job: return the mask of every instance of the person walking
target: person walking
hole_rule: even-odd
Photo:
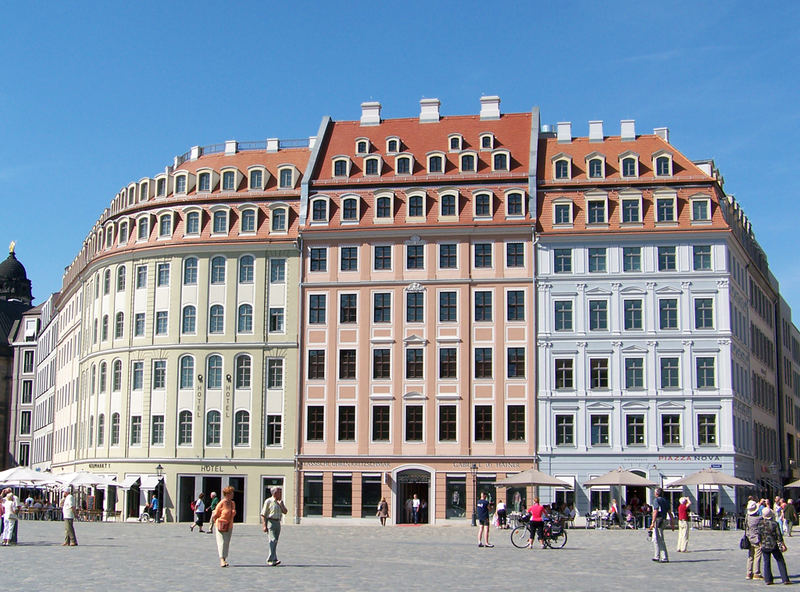
[[[215,509],[211,516],[211,528],[215,533],[218,552],[220,560],[220,567],[229,567],[227,559],[232,531],[234,518],[236,514],[236,507],[233,499],[234,489],[231,485],[222,490],[223,499],[215,505]],[[216,524],[216,530],[213,529]]]
[[[78,546],[74,528],[74,500],[71,487],[70,489],[63,492],[62,507],[62,514],[65,527],[65,540],[62,546]]]
[[[792,499],[788,499],[786,506],[784,510],[784,516],[786,520],[787,535],[792,538],[792,532],[793,528],[798,522],[798,514]]]
[[[13,493],[8,493],[2,502],[4,522],[2,533],[2,545],[7,546],[11,543],[17,523],[17,505],[15,501]]]
[[[476,513],[479,526],[478,543],[478,547],[493,547],[495,546],[489,543],[489,533],[490,529],[489,525],[490,503],[485,492],[481,492],[480,498],[476,503]]]
[[[413,494],[412,503],[412,518],[413,524],[418,524],[420,516],[420,509],[421,501],[418,497],[417,494]]]
[[[209,530],[209,534],[213,534],[214,529],[214,525],[210,518],[213,514],[217,506],[220,502],[220,500],[217,496],[216,492],[212,491],[210,495],[210,502],[209,506],[207,510],[209,514],[209,519],[210,525]]]
[[[689,521],[689,507],[691,504],[689,497],[680,497],[678,509],[678,525],[679,529],[677,547],[677,552],[688,552],[688,543],[690,526]]]
[[[750,500],[746,507],[747,516],[745,528],[745,535],[750,543],[747,560],[746,573],[746,579],[763,579],[761,574],[762,558],[762,552],[759,539],[758,528],[761,518],[760,512],[763,510],[760,504],[754,500]]]
[[[652,533],[654,553],[653,562],[669,563],[668,553],[665,542],[663,533],[667,518],[669,517],[669,506],[667,501],[663,496],[663,490],[660,488],[655,488],[655,498],[653,501],[652,522],[648,530]]]
[[[272,488],[272,496],[264,501],[261,512],[262,530],[268,534],[269,555],[267,561],[267,565],[272,566],[277,566],[281,564],[277,557],[277,547],[281,530],[281,519],[288,511],[282,500],[282,490],[280,487]]]
[[[160,523],[160,506],[158,497],[155,493],[151,501],[151,507],[153,515],[154,520],[156,523]]]
[[[204,493],[201,492],[198,496],[194,503],[194,507],[195,519],[194,523],[190,527],[190,531],[193,531],[194,527],[198,526],[201,533],[205,532],[203,529],[203,525],[205,513]]]
[[[385,526],[387,518],[388,518],[389,510],[388,504],[384,496],[379,503],[377,509],[377,516],[379,517],[381,525]]]
[[[783,584],[790,584],[785,562],[782,552],[786,550],[781,529],[774,517],[774,512],[768,508],[765,508],[758,525],[757,530],[761,544],[763,574],[766,585],[773,585],[773,577],[770,558],[774,557],[777,563]]]

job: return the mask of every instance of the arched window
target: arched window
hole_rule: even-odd
[[[206,192],[210,191],[211,176],[209,172],[201,172],[198,176],[198,191],[202,192]]]
[[[114,337],[118,339],[123,337],[124,329],[124,312],[117,312],[115,318],[115,324]]]
[[[120,245],[126,244],[128,240],[128,222],[122,222],[119,227],[119,232],[118,241]]]
[[[182,357],[180,361],[179,388],[184,389],[189,389],[194,387],[194,357],[186,355]]]
[[[172,232],[172,214],[163,214],[159,219],[159,237],[165,238],[171,236]]]
[[[444,169],[443,166],[443,156],[431,156],[429,159],[429,173],[442,173]]]
[[[494,162],[494,171],[503,171],[508,170],[508,158],[507,154],[503,153],[499,153],[494,155],[493,164]]]
[[[194,235],[199,234],[200,230],[200,212],[189,212],[186,216],[186,223],[185,234],[190,235]]]
[[[192,305],[186,305],[182,311],[181,332],[184,334],[192,334],[196,332],[196,308]]]
[[[99,367],[99,392],[102,393],[106,391],[107,381],[107,366],[106,362],[102,362]]]
[[[104,273],[103,284],[103,294],[108,294],[110,291],[110,283],[111,273],[109,269],[106,269]]]
[[[224,256],[217,256],[211,259],[211,284],[223,284],[225,281],[225,265],[226,261]]]
[[[347,160],[343,159],[338,160],[334,161],[334,177],[340,177],[347,176],[347,172],[348,166]]]
[[[411,174],[411,158],[404,156],[402,157],[398,157],[396,161],[396,170],[397,174]]]
[[[249,189],[263,189],[263,170],[255,169],[250,171],[249,180]]]
[[[208,389],[222,389],[222,378],[223,366],[222,357],[218,355],[212,355],[208,357],[207,364],[207,372],[206,383]]]
[[[221,443],[221,415],[219,411],[213,410],[206,413],[206,446],[219,446]]]
[[[669,176],[671,173],[670,158],[666,156],[661,156],[656,159],[656,174],[659,176]]]
[[[112,390],[116,392],[121,389],[122,375],[122,360],[114,360],[112,367]]]
[[[183,275],[183,285],[193,285],[197,284],[198,262],[197,258],[193,257],[190,257],[184,260]]]
[[[149,236],[149,220],[146,216],[138,220],[137,227],[137,240],[147,240]]]
[[[491,215],[491,204],[492,200],[490,194],[478,194],[475,198],[475,216],[482,217],[487,217]]]
[[[241,233],[250,233],[255,232],[256,228],[256,211],[252,209],[247,209],[249,210],[244,210],[241,214]]]
[[[283,232],[287,230],[287,217],[288,217],[286,208],[277,208],[272,211],[272,223],[271,228],[273,232]]]
[[[239,306],[237,321],[237,331],[240,333],[252,333],[253,329],[253,307],[249,304],[243,304]]]
[[[377,175],[379,171],[379,158],[370,158],[365,160],[365,175]]]
[[[224,309],[222,305],[212,305],[210,309],[209,322],[209,328],[207,332],[217,334],[224,332]]]
[[[555,179],[570,179],[569,170],[569,164],[570,164],[568,160],[558,160],[555,164]]]
[[[381,196],[376,201],[376,217],[381,218],[387,218],[391,217],[391,198],[387,196]]]
[[[464,172],[475,172],[475,156],[471,154],[467,154],[462,156],[461,161],[461,170]]]
[[[323,199],[315,199],[312,204],[312,222],[323,222],[327,221],[327,200]]]
[[[239,283],[246,284],[254,283],[254,257],[250,255],[245,255],[240,258],[239,263]]]
[[[126,267],[122,266],[117,269],[117,292],[125,291],[126,281]]]
[[[419,195],[413,195],[409,199],[408,213],[409,217],[422,217],[424,214],[424,198]]]
[[[252,365],[250,357],[246,355],[241,355],[236,358],[236,389],[249,389],[251,386],[251,365]]]
[[[111,446],[118,446],[120,439],[120,417],[119,413],[112,413],[111,425],[111,429],[110,442]]]
[[[192,445],[192,412],[187,410],[179,412],[178,431],[178,445],[183,446]]]
[[[180,175],[175,178],[175,193],[178,194],[186,193],[187,187],[187,175]]]
[[[235,437],[234,444],[237,446],[248,446],[250,442],[250,413],[244,410],[236,411],[235,418],[235,426],[234,433]]]
[[[622,175],[625,177],[632,177],[636,176],[636,159],[631,157],[627,158],[624,158],[622,162]]]
[[[213,213],[213,233],[226,234],[228,230],[228,220],[227,211],[223,210],[218,210]]]
[[[105,425],[105,418],[104,414],[100,414],[98,418],[97,429],[97,446],[99,447],[104,445]]]
[[[342,207],[342,220],[347,221],[353,221],[357,220],[358,212],[358,202],[357,198],[350,197],[343,200]]]
[[[235,191],[235,171],[224,171],[222,177],[222,189],[225,191]]]

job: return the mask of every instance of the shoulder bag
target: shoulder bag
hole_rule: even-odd
[[[739,544],[739,548],[743,550],[749,550],[751,546],[750,540],[749,539],[746,533],[742,536],[742,537]]]

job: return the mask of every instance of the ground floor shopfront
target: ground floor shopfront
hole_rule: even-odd
[[[424,524],[441,524],[447,521],[470,520],[477,496],[484,491],[493,502],[504,500],[511,511],[524,509],[532,497],[533,487],[497,488],[494,482],[509,475],[532,467],[531,458],[477,458],[402,458],[382,459],[304,458],[298,459],[298,494],[296,500],[300,519],[331,518],[376,518],[378,502],[385,498],[389,506],[389,522],[395,524],[414,523],[414,498],[418,499],[417,522]]]
[[[178,462],[165,459],[150,459],[145,463],[112,461],[104,462],[92,461],[59,468],[65,471],[87,471],[116,479],[117,485],[92,488],[87,499],[109,519],[131,520],[139,518],[155,495],[160,501],[160,517],[166,521],[190,522],[195,519],[190,505],[203,492],[207,504],[212,492],[220,496],[223,488],[232,485],[237,509],[235,522],[258,523],[261,506],[273,487],[282,487],[285,499],[294,499],[294,464],[292,460],[277,462],[208,461]]]
[[[759,493],[756,489],[743,487],[694,486],[672,488],[671,483],[705,468],[713,468],[753,483],[753,459],[731,454],[643,454],[639,455],[589,454],[570,454],[560,453],[556,455],[542,455],[539,469],[573,485],[573,490],[541,489],[542,503],[574,503],[579,516],[595,510],[608,510],[612,499],[617,499],[621,506],[631,503],[652,503],[653,489],[643,487],[583,487],[584,482],[620,467],[639,475],[662,487],[673,508],[677,508],[679,498],[685,495],[691,499],[693,511],[704,516],[715,515],[722,509],[727,513],[740,513],[748,495]]]

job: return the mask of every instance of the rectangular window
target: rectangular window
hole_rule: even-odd
[[[141,416],[135,415],[131,416],[130,431],[130,445],[135,446],[141,444],[141,431],[142,427],[141,420],[142,420]]]
[[[518,268],[524,266],[524,244],[520,242],[506,243],[506,265],[510,268]]]
[[[711,245],[697,245],[693,247],[693,269],[696,271],[712,270],[711,259]]]
[[[525,405],[508,405],[507,410],[507,441],[511,442],[518,441],[524,441],[526,436],[526,430]]]
[[[623,272],[641,272],[641,247],[623,247]]]
[[[140,361],[133,361],[132,364],[132,390],[138,391],[143,389],[143,370],[144,362]]]
[[[345,380],[356,378],[356,350],[352,349],[345,349],[339,351],[339,378]]]
[[[574,445],[574,419],[572,415],[555,415],[556,433],[556,445],[563,446],[570,446]]]
[[[390,439],[390,405],[376,405],[372,407],[372,441],[384,441],[388,442]]]
[[[641,222],[640,207],[640,199],[622,199],[622,223],[637,223]]]
[[[633,389],[640,389],[644,388],[644,358],[625,358],[625,388],[630,390]]]
[[[610,442],[609,433],[609,417],[606,413],[599,415],[590,415],[591,429],[591,446],[608,446]]]
[[[159,263],[157,266],[157,286],[162,287],[169,286],[169,279],[170,263]]]
[[[717,446],[716,429],[716,415],[712,414],[698,414],[697,421],[698,445],[701,446]],[[793,450],[789,454],[793,454]]]
[[[635,300],[624,300],[624,326],[625,330],[642,330],[643,326],[643,316],[642,311],[643,305],[642,300],[637,299]]]
[[[339,411],[337,439],[340,441],[355,441],[356,413],[355,406],[347,405],[341,405],[338,410]]]
[[[507,293],[507,321],[525,321],[525,312],[524,291],[520,290],[509,290]]]
[[[525,368],[525,360],[526,356],[525,352],[525,348],[519,347],[512,347],[507,349],[507,378],[524,378],[526,373]]]
[[[267,379],[268,380],[267,387],[269,389],[279,389],[283,388],[283,369],[284,367],[282,359],[273,358],[268,360]]]
[[[661,358],[660,362],[661,386],[662,389],[670,389],[679,388],[679,358],[673,357],[668,358]]]
[[[567,248],[565,249],[554,249],[554,273],[571,273],[572,269],[572,250]]]
[[[457,322],[457,292],[439,292],[439,322]]]
[[[391,370],[391,362],[390,349],[373,349],[373,379],[389,379]]]
[[[645,435],[644,431],[645,427],[645,418],[643,414],[626,415],[626,444],[629,446],[640,446],[645,444]]]
[[[318,379],[316,380],[325,379],[325,350],[309,350],[308,367],[308,379],[313,380]]]
[[[156,318],[155,335],[168,335],[168,311],[156,311]]]
[[[608,302],[605,300],[589,300],[589,307],[590,323],[589,328],[593,331],[608,330]]]
[[[677,446],[681,444],[680,435],[680,415],[676,414],[666,414],[661,416],[662,438],[662,446]]]
[[[444,379],[457,378],[457,348],[440,348],[439,353],[439,378]]]
[[[324,406],[318,405],[313,406],[308,406],[307,411],[306,441],[322,441],[324,438]]]
[[[492,322],[492,292],[488,291],[476,291],[474,294],[475,303],[474,318],[475,322]]]
[[[21,412],[20,417],[20,422],[19,433],[25,435],[29,435],[31,432],[31,418],[32,414],[30,410],[26,410]]]
[[[391,323],[391,293],[375,293],[373,296],[373,323]]]
[[[559,204],[554,204],[554,225],[563,225],[572,224],[571,204],[565,203]]]
[[[340,252],[340,267],[341,271],[357,271],[358,267],[358,251],[357,247],[341,247]]]
[[[309,297],[309,324],[326,324],[326,294],[311,294]]]
[[[406,250],[406,268],[409,270],[424,269],[424,245],[407,245]]]
[[[444,269],[457,269],[457,246],[454,244],[439,244],[439,268]]]
[[[406,292],[406,323],[419,323],[424,321],[424,292]]]
[[[269,309],[269,333],[282,333],[284,330],[284,309],[280,307],[274,307]]]
[[[392,266],[391,255],[391,246],[374,246],[374,264],[373,266],[374,270],[391,270]]]
[[[692,200],[692,221],[706,221],[710,220],[710,205],[709,207],[710,202],[707,200]]]
[[[492,243],[479,243],[474,245],[474,268],[492,268]]]
[[[675,221],[675,199],[670,197],[671,198],[657,198],[656,203],[656,222],[671,222]]]
[[[457,405],[439,405],[439,430],[438,437],[439,441],[457,441]]]
[[[573,303],[570,301],[554,301],[555,323],[555,331],[573,331]]]
[[[659,302],[659,312],[660,330],[678,330],[678,320],[677,299],[661,299]]]
[[[603,273],[607,271],[606,260],[606,248],[588,248],[589,266],[589,273]]]
[[[282,442],[282,415],[267,415],[267,423],[266,446],[281,446]]]
[[[286,259],[270,259],[270,283],[277,284],[285,283],[286,275]]]
[[[136,267],[136,281],[135,285],[136,289],[141,289],[146,288],[147,280],[147,266],[141,265]]]
[[[474,376],[476,379],[487,378],[492,378],[492,360],[493,348],[475,348],[475,363]]]
[[[574,388],[573,371],[573,359],[555,359],[555,389],[570,389]]]
[[[167,364],[166,360],[153,360],[153,382],[152,389],[166,389],[166,378]]]
[[[30,350],[24,351],[23,360],[23,373],[32,373],[34,370],[34,351]]]
[[[606,204],[605,200],[589,200],[587,203],[587,224],[599,224],[606,223]]]
[[[33,381],[29,380],[24,380],[22,383],[22,387],[21,404],[31,404],[33,397]]]
[[[357,294],[340,294],[340,307],[339,322],[343,324],[357,323]]]
[[[327,271],[327,248],[321,247],[314,247],[310,249],[310,271],[323,272]]]
[[[409,405],[405,407],[405,440],[411,442],[419,442],[423,441],[423,405]]]
[[[694,302],[695,308],[695,329],[713,329],[713,298],[696,298]]]
[[[697,383],[697,389],[709,389],[715,387],[715,359],[712,357],[696,357]]]
[[[589,359],[590,365],[590,388],[595,389],[607,389],[609,386],[609,360],[606,358]]]
[[[406,348],[406,379],[421,379],[424,377],[423,372],[423,350],[420,348]]]
[[[165,420],[164,415],[153,415],[151,419],[151,445],[164,445],[164,432]]]
[[[676,264],[676,247],[672,246],[657,247],[658,259],[658,271],[674,271],[677,269]]]
[[[492,405],[476,405],[474,409],[474,426],[475,432],[474,437],[475,441],[492,441],[493,438]]]

